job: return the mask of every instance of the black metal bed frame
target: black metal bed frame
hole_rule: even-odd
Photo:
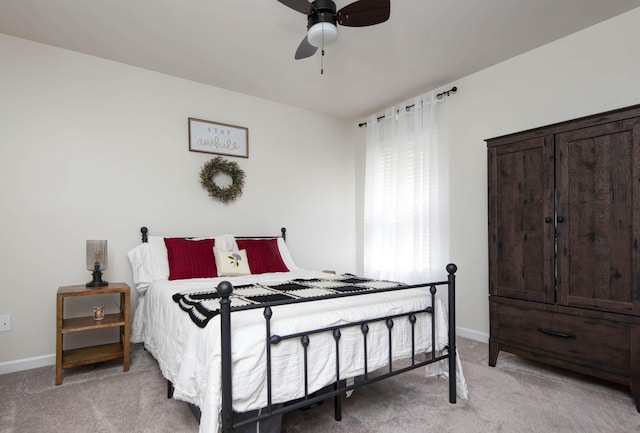
[[[217,285],[217,291],[220,296],[222,400],[221,411],[221,425],[223,433],[230,433],[241,427],[298,409],[309,407],[333,397],[334,401],[334,416],[337,421],[342,419],[341,395],[351,390],[433,363],[448,360],[449,382],[449,403],[456,403],[455,283],[456,264],[448,264],[446,268],[448,275],[447,280],[422,284],[372,290],[364,294],[349,292],[323,297],[325,299],[352,296],[364,296],[368,294],[425,287],[429,287],[431,303],[426,309],[391,315],[285,335],[274,335],[270,332],[274,306],[313,301],[318,299],[298,299],[232,307],[230,298],[233,292],[233,285],[226,280]],[[262,308],[265,321],[267,388],[267,405],[257,416],[245,417],[240,421],[234,421],[232,388],[231,327],[231,312]],[[303,350],[304,362],[304,396],[296,401],[283,404],[273,404],[272,396],[271,346],[290,339],[299,339]],[[308,366],[307,351],[311,335],[325,332],[331,332],[335,341],[336,378],[333,386],[310,394],[308,387]],[[346,378],[340,378],[340,347],[341,329],[359,327],[363,338],[364,371],[361,379],[347,386]],[[384,321],[388,331],[388,372],[374,375],[368,370],[367,339],[370,324]],[[412,344],[410,365],[394,369],[393,364],[393,352],[392,329],[395,321],[405,318],[410,322]],[[436,355],[436,338],[434,309],[437,291],[439,286],[446,286],[448,303],[448,343],[440,355]],[[425,353],[427,360],[417,361],[416,356],[421,354],[415,352],[415,326],[419,313],[427,313],[431,321],[431,352]],[[141,227],[142,241],[147,242],[148,228]],[[172,397],[173,385],[168,381],[168,397]],[[286,240],[286,228],[281,228],[282,237]],[[265,238],[274,236],[261,236]]]

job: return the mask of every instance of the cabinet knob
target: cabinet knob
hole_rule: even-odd
[[[563,223],[565,222],[565,218],[561,216],[558,216],[557,219],[558,223]]]
[[[550,217],[546,217],[545,219],[545,223],[552,223],[553,219]]]

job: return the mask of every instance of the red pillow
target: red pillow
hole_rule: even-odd
[[[199,278],[212,278],[218,276],[213,253],[213,248],[215,243],[214,239],[191,240],[183,238],[163,238],[167,249],[170,274],[168,280]]]
[[[281,257],[277,243],[277,239],[236,239],[239,250],[246,250],[247,254],[247,259],[252,274],[256,274],[274,272],[288,272],[289,270],[284,263]]]

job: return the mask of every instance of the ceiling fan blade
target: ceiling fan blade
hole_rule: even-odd
[[[311,14],[315,9],[313,5],[306,0],[277,0],[281,3],[297,11],[307,15]]]
[[[337,20],[339,24],[344,26],[359,27],[374,25],[387,21],[390,15],[390,0],[359,0],[344,7],[337,12]]]
[[[318,48],[310,44],[306,36],[301,42],[298,47],[295,54],[295,59],[297,60],[306,58],[314,55]]]

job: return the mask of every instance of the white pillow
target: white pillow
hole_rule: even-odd
[[[131,264],[133,276],[133,281],[138,292],[143,293],[153,280],[152,268],[151,264],[149,243],[143,243],[126,252]]]
[[[222,277],[227,276],[233,276],[250,275],[251,273],[247,257],[246,250],[234,251],[214,247],[214,254],[216,265],[218,275]]]
[[[295,263],[291,255],[287,245],[285,241],[282,237],[279,237],[277,241],[278,247],[283,261],[289,270],[292,271],[298,268]]]
[[[167,280],[169,275],[169,268],[167,248],[164,241],[164,237],[156,236],[149,236],[148,240],[151,268],[151,273],[153,280]]]

